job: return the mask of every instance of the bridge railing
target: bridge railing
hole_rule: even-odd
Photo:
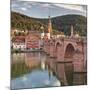
[[[84,37],[82,37],[78,36],[80,37],[72,36],[74,37],[68,36],[57,36],[59,37],[56,36],[51,39],[56,40],[63,40],[61,39],[67,40],[71,40],[82,41],[86,42],[87,41],[87,37],[82,36]]]

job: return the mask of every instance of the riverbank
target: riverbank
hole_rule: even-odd
[[[13,49],[12,48],[11,53],[23,53],[36,52],[43,52],[43,50],[42,49],[38,49],[26,50],[17,50]]]

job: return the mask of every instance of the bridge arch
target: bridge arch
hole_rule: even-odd
[[[61,42],[57,42],[55,46],[55,50],[57,51],[60,46],[62,46]]]
[[[57,48],[57,46],[61,46],[62,45],[61,41],[57,41],[55,45],[55,48]]]
[[[64,58],[73,58],[75,52],[75,48],[73,44],[70,43],[66,45],[64,53]]]

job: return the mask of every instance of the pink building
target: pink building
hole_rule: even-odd
[[[29,49],[40,49],[40,35],[34,32],[30,32],[29,35],[27,35],[25,40],[26,44],[26,48]]]

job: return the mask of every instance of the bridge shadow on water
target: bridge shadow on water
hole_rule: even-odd
[[[74,72],[74,67],[72,62],[55,62],[55,59],[51,58],[51,60],[48,60],[47,63],[52,70],[53,72],[60,81],[61,82],[61,86],[69,86],[82,85],[87,85],[87,73],[85,72]]]

